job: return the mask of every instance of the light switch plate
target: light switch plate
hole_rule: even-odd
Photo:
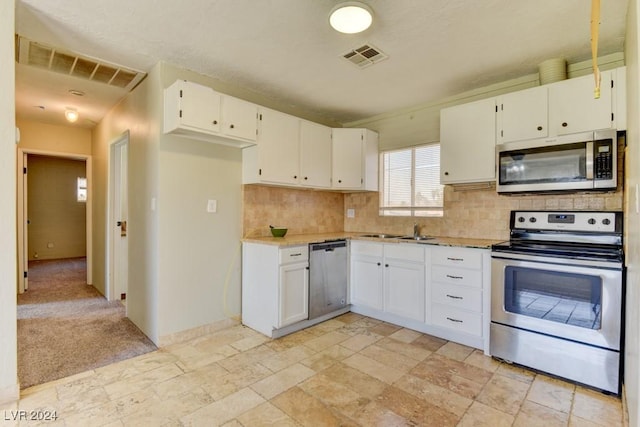
[[[354,218],[355,216],[355,210],[353,209],[347,209],[347,217],[350,218]]]
[[[216,213],[217,211],[217,200],[208,200],[207,205],[207,212],[210,213]]]

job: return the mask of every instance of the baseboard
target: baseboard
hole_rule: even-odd
[[[229,318],[209,324],[171,334],[169,334],[159,337],[157,345],[159,347],[165,347],[174,344],[180,343],[222,330],[234,326],[239,325],[240,321],[234,318]]]
[[[20,396],[20,387],[18,383],[8,387],[0,388],[0,404],[4,405],[5,404],[10,404],[18,401]]]

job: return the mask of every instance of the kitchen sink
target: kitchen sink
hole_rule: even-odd
[[[407,236],[399,237],[399,239],[404,240],[409,240],[418,241],[429,240],[434,239],[434,237],[426,236],[422,235],[420,236]]]
[[[360,235],[360,237],[378,238],[382,239],[397,238],[401,238],[401,236],[400,235],[386,234],[363,234],[365,235]]]

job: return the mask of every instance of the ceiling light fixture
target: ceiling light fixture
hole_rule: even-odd
[[[65,111],[65,116],[67,120],[68,121],[72,123],[76,122],[78,119],[78,113],[76,109],[71,108],[67,108]]]
[[[367,5],[360,2],[349,1],[338,4],[332,10],[329,17],[330,24],[335,30],[343,33],[352,34],[358,33],[363,31],[370,27],[373,17],[373,11]]]

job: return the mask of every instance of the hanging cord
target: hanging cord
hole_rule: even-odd
[[[601,77],[597,59],[598,47],[600,16],[600,0],[592,0],[591,9],[591,42],[592,58],[594,77],[595,80],[594,99],[600,99],[600,89]]]

